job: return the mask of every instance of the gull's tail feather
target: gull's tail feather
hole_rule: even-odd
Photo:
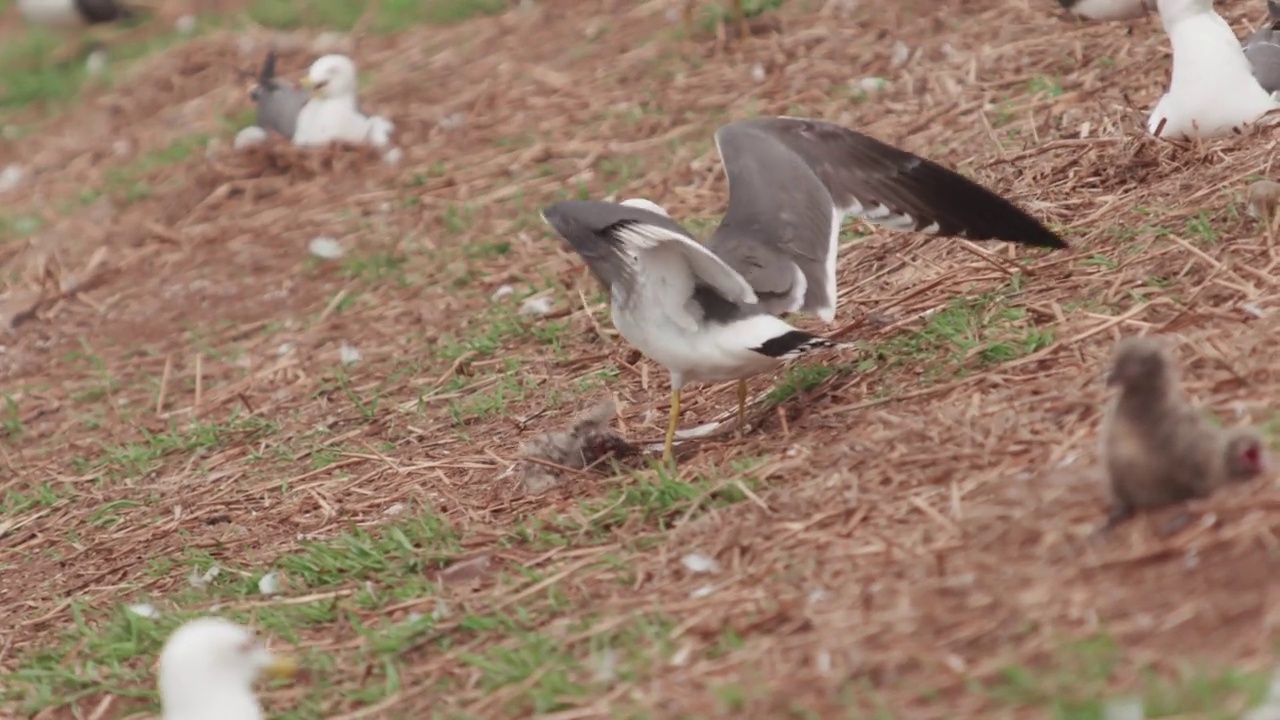
[[[832,349],[852,349],[852,345],[838,342],[801,330],[791,330],[781,335],[771,338],[760,345],[750,349],[754,352],[781,360],[790,360],[817,350]]]

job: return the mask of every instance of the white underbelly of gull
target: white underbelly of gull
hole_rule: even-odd
[[[1230,27],[1214,10],[1211,0],[1158,0],[1161,20],[1172,45],[1173,67],[1169,90],[1159,100],[1148,119],[1148,132],[1159,137],[1173,139],[1215,138],[1241,131],[1270,111],[1280,109],[1280,105],[1259,83],[1239,41]]]
[[[836,262],[840,224],[849,214],[888,228],[983,240],[996,239],[1049,248],[1066,247],[1057,235],[1004,199],[950,170],[851,130],[822,121],[768,116],[722,126],[714,137],[728,177],[730,205],[718,228],[703,246],[659,206],[641,198],[618,204],[595,201],[564,201],[544,209],[543,218],[582,256],[594,275],[610,291],[613,322],[625,339],[671,373],[673,399],[663,457],[670,458],[679,413],[680,389],[685,383],[738,380],[738,419],[742,426],[747,378],[776,368],[786,361],[820,348],[840,347],[832,341],[795,328],[774,315],[787,312],[808,312],[832,323],[837,303]]]

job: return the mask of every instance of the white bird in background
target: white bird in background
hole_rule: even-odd
[[[1280,105],[1257,81],[1239,40],[1226,22],[1214,11],[1212,0],[1158,0],[1159,13],[1172,47],[1173,67],[1169,90],[1162,96],[1149,117],[1147,128],[1151,134],[1170,139],[1210,138],[1228,135],[1256,121],[1267,112],[1280,109]]]
[[[1059,4],[1066,10],[1071,13],[1087,20],[1100,21],[1114,21],[1134,19],[1145,16],[1154,6],[1155,0],[1059,0]]]
[[[394,123],[380,116],[366,116],[360,109],[356,98],[357,76],[355,63],[345,55],[330,54],[317,59],[310,67],[307,76],[301,80],[301,85],[311,90],[312,95],[298,115],[292,143],[298,146],[318,146],[337,141],[356,143],[369,143],[380,148],[390,144]]]
[[[166,642],[159,659],[159,690],[162,708],[162,720],[262,720],[262,710],[251,686],[259,675],[287,678],[296,674],[297,667],[289,657],[270,653],[247,628],[222,618],[204,617],[189,622],[175,630]]]

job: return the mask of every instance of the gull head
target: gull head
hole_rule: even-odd
[[[313,95],[324,98],[354,96],[356,92],[357,76],[355,63],[346,55],[331,54],[320,57],[310,67],[307,74],[301,81],[302,86],[309,89]]]
[[[189,717],[219,717],[228,720],[261,720],[261,709],[251,686],[260,674],[275,677],[293,677],[297,669],[291,658],[269,652],[249,629],[225,619],[207,616],[189,622],[174,631],[166,642],[159,659],[159,689],[164,720],[182,720]]]
[[[621,205],[640,208],[662,215],[669,218],[670,216],[666,210],[657,204],[647,199],[641,198],[632,198],[621,201]]]

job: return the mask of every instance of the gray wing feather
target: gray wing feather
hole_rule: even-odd
[[[723,220],[706,245],[745,278],[756,292],[766,310],[777,313],[794,310],[798,284],[797,267],[807,280],[803,307],[822,307],[835,301],[825,286],[827,256],[835,249],[829,245],[833,217],[833,200],[822,181],[801,157],[755,125],[737,122],[717,130],[716,141],[727,175],[730,200]]]
[[[790,286],[784,272],[794,273],[790,263],[778,261],[779,257],[789,260],[805,274],[808,286],[800,310],[808,312],[835,305],[825,263],[835,250],[826,213],[830,203],[841,211],[887,227],[981,240],[995,239],[1048,248],[1066,248],[1060,237],[1007,200],[959,174],[930,161],[847,128],[823,121],[786,117],[762,117],[732,123],[717,130],[716,138],[730,183],[730,201],[724,220],[707,244],[752,283],[766,305],[786,300]],[[758,247],[735,247],[751,243]]]
[[[257,125],[269,131],[273,130],[291,139],[296,129],[298,115],[311,96],[308,92],[277,77],[275,73],[276,55],[272,49],[267,56],[257,85],[251,94],[257,108]]]
[[[1265,90],[1270,93],[1280,90],[1280,26],[1280,3],[1268,0],[1269,20],[1267,25],[1257,30],[1243,41],[1243,50],[1251,65],[1254,76]]]

